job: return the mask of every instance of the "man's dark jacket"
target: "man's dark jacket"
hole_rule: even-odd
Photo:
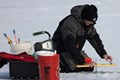
[[[85,26],[82,18],[81,15],[83,8],[87,6],[88,5],[78,5],[80,6],[76,6],[71,9],[71,14],[65,18],[60,22],[58,27],[54,34],[52,39],[53,41],[54,47],[57,51],[59,53],[65,52],[69,52],[71,56],[81,63],[82,65],[84,62],[84,58],[82,54],[80,52],[82,49],[86,40],[88,40],[90,43],[94,48],[100,57],[103,58],[103,55],[106,54],[107,54],[104,48],[104,45],[103,45],[98,33],[97,34],[95,27],[94,29],[94,25],[90,25],[92,26],[88,28]]]

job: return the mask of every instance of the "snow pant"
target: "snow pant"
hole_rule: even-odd
[[[78,61],[74,58],[72,56],[69,52],[62,52],[60,55],[60,69],[61,67],[60,72],[77,72],[86,71],[90,71],[90,72],[94,70],[94,67],[89,67],[79,68],[78,69],[76,65],[79,65],[79,61]],[[83,55],[88,55],[84,53],[83,53]]]

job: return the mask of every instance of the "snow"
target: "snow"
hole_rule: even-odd
[[[89,72],[85,72],[71,73],[60,73],[59,77],[61,78],[58,80],[120,80],[120,71],[107,71],[103,70],[105,71],[99,71],[95,72],[97,71]],[[9,70],[8,66],[9,68],[9,64],[7,65],[5,65],[0,71],[0,80],[10,80]]]
[[[10,79],[9,70],[9,64],[5,65],[3,65],[5,66],[1,68],[0,71],[0,80],[6,79]]]
[[[120,23],[119,25],[120,17],[120,0],[51,0],[53,1],[47,0],[0,0],[0,46],[0,51],[3,51],[10,52],[10,47],[11,47],[7,42],[6,38],[3,35],[3,33],[7,33],[11,38],[14,43],[14,37],[12,31],[14,29],[16,30],[17,36],[17,37],[21,39],[21,41],[31,41],[34,43],[33,44],[37,41],[41,41],[45,38],[46,40],[46,37],[45,36],[33,37],[32,33],[38,31],[46,30],[49,31],[52,36],[54,32],[58,25],[60,20],[64,18],[65,16],[69,15],[70,11],[71,8],[76,5],[85,4],[94,4],[98,7],[98,11],[99,17],[96,26],[96,28],[99,33],[104,45],[106,50],[107,50],[108,54],[112,55],[113,59],[113,63],[115,63],[119,65],[115,67],[101,67],[97,69],[99,71],[96,73],[87,73],[83,72],[77,73],[64,73],[60,74],[60,80],[75,80],[73,79],[80,80],[120,80],[120,70],[119,63],[120,65],[119,57],[120,53],[119,55],[120,49],[119,50],[120,41],[119,33],[120,35]],[[85,52],[89,54],[88,55],[99,62],[105,63],[104,62],[106,61],[100,59],[100,58],[96,53],[89,43],[87,42],[84,47]],[[1,69],[0,70],[0,77],[5,78],[9,78],[9,67],[10,66],[6,65]],[[111,72],[106,72],[106,71],[110,71]]]
[[[70,74],[63,73],[59,76],[61,76],[61,79],[59,80],[120,80],[120,73],[115,72],[111,73],[105,72],[96,72],[98,73],[94,72],[82,72],[78,73],[68,73]]]

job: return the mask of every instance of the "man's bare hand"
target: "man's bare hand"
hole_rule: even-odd
[[[106,61],[111,62],[112,62],[112,56],[106,54],[103,56]]]

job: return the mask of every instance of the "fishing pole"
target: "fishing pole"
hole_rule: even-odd
[[[9,36],[5,33],[3,34],[7,39],[9,44],[11,45],[12,43],[12,41]]]
[[[18,45],[20,42],[20,38],[18,38]]]
[[[14,28],[13,31],[14,37],[16,44],[18,44],[16,34],[16,32]]]

